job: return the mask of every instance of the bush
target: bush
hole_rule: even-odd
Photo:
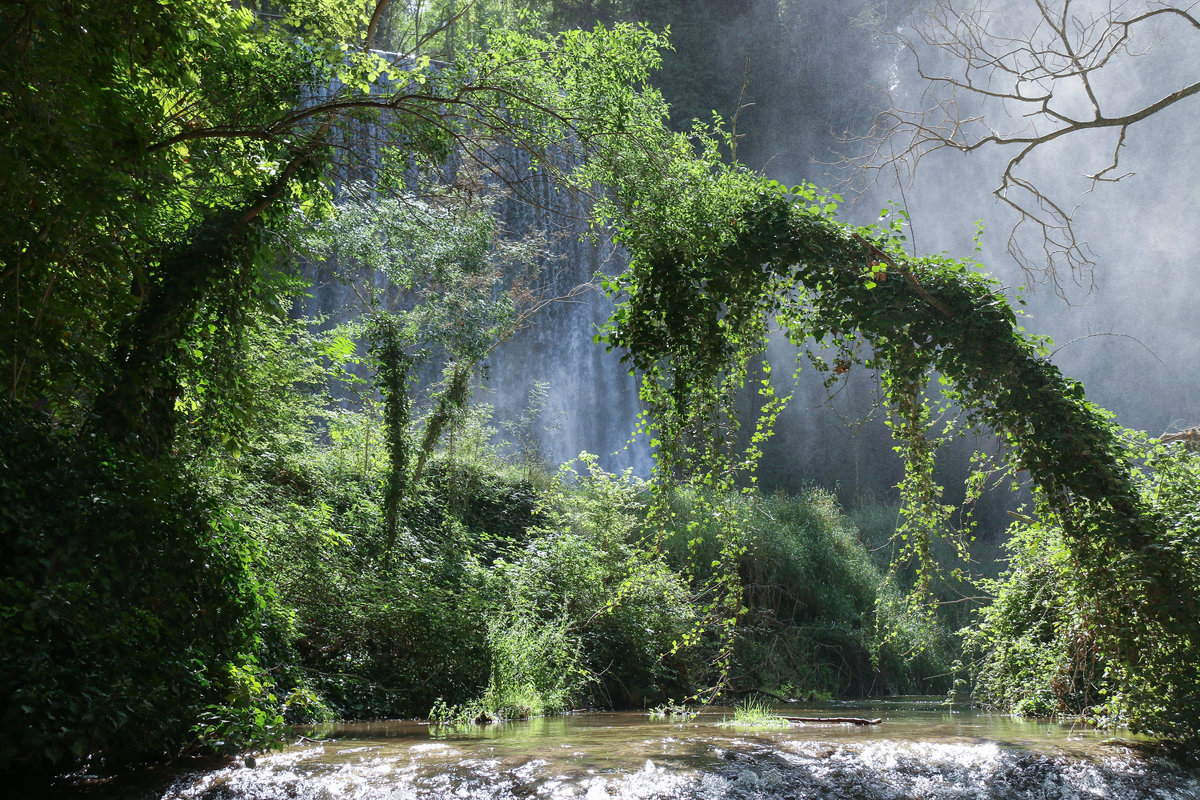
[[[89,753],[112,762],[171,755],[200,746],[227,750],[264,742],[279,719],[268,691],[244,692],[248,680],[259,680],[254,658],[263,614],[262,588],[254,578],[250,542],[236,518],[189,479],[180,464],[168,459],[147,463],[120,457],[98,438],[74,437],[43,420],[6,408],[0,411],[0,644],[0,689],[5,703],[0,719],[0,771],[62,769]],[[235,725],[216,726],[204,719],[239,720]]]
[[[1120,579],[1127,571],[1116,568],[1106,571],[1104,581],[1089,580],[1069,548],[1059,527],[1049,523],[1015,526],[1008,544],[1010,566],[990,587],[996,598],[964,633],[974,679],[974,698],[979,704],[1009,712],[1042,716],[1066,715],[1087,717],[1098,723],[1125,723],[1136,730],[1183,740],[1200,739],[1200,513],[1200,456],[1180,446],[1154,445],[1136,436],[1146,454],[1141,495],[1161,522],[1145,557],[1183,565],[1171,578],[1169,590],[1190,606],[1191,614],[1169,630],[1137,615],[1137,609],[1154,600],[1148,593],[1159,589]],[[1104,541],[1095,541],[1097,551],[1115,559],[1128,557],[1106,551]]]
[[[562,662],[571,681],[562,689],[570,701],[609,706],[636,707],[660,701],[682,689],[687,675],[683,659],[668,656],[690,627],[695,614],[685,582],[661,560],[642,551],[640,542],[645,512],[645,489],[628,474],[613,475],[600,470],[592,456],[582,455],[583,474],[563,473],[549,487],[540,509],[546,521],[526,547],[509,562],[498,563],[493,582],[500,613],[511,619],[533,620],[549,629],[560,627],[576,655],[573,662]],[[559,668],[548,662],[543,665],[549,673]]]
[[[739,624],[733,690],[772,689],[793,696],[862,696],[910,691],[939,691],[949,687],[948,675],[951,659],[947,633],[931,622],[916,619],[865,549],[855,526],[841,511],[831,491],[811,487],[796,495],[748,496],[739,506],[743,554],[739,563],[744,605],[750,610]],[[712,564],[717,561],[717,539],[708,520],[695,520],[690,500],[684,495],[675,503],[677,526],[664,543],[675,569],[692,571],[698,587],[711,577]]]
[[[978,623],[963,630],[967,655],[979,659],[975,664],[973,701],[985,707],[1028,716],[1092,715],[1100,702],[1105,664],[1094,635],[1085,620],[1088,599],[1078,593],[1073,578],[1075,567],[1058,528],[1021,525],[1013,527],[1006,548],[1010,554],[1009,568],[998,580],[988,585],[996,599],[978,612]]]

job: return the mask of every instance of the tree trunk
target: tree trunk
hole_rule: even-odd
[[[239,213],[226,212],[201,224],[191,242],[166,254],[157,268],[162,277],[157,284],[148,288],[139,309],[120,333],[113,360],[109,389],[97,399],[94,409],[96,423],[115,444],[151,457],[162,453],[174,438],[176,416],[175,404],[180,392],[179,348],[191,321],[214,289],[234,277],[240,266],[235,242]]]

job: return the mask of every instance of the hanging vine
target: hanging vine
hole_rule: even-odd
[[[632,259],[626,272],[608,286],[618,306],[603,336],[642,377],[642,393],[662,484],[673,485],[682,479],[726,493],[755,461],[736,457],[714,420],[736,431],[732,392],[745,384],[746,366],[763,347],[767,329],[778,325],[794,342],[831,341],[838,348],[835,375],[857,362],[876,370],[896,419],[892,428],[906,462],[902,534],[920,566],[920,584],[927,589],[932,565],[930,538],[945,525],[947,510],[933,475],[933,445],[928,434],[930,414],[922,393],[930,375],[937,374],[945,395],[966,410],[969,423],[998,432],[1005,442],[1014,468],[1026,472],[1035,484],[1041,513],[1060,522],[1086,588],[1105,601],[1106,617],[1096,622],[1099,633],[1132,677],[1152,678],[1138,659],[1138,642],[1148,626],[1179,649],[1200,637],[1200,626],[1186,601],[1172,595],[1171,588],[1189,567],[1176,552],[1162,546],[1160,524],[1140,497],[1130,455],[1106,413],[1085,400],[1082,385],[1064,376],[1045,357],[1041,342],[1025,334],[1004,294],[973,263],[940,256],[907,257],[895,226],[852,227],[833,219],[836,202],[808,184],[788,188],[720,161],[713,137],[698,133],[664,142],[659,152],[610,160],[605,183],[614,188],[599,212],[613,221]],[[722,565],[728,573],[724,608],[740,611],[735,565]],[[1178,667],[1178,685],[1196,687],[1194,664]],[[768,435],[776,405],[769,403],[755,436]],[[736,532],[726,531],[721,553],[730,547]],[[1176,700],[1200,709],[1200,696]],[[860,342],[873,348],[869,359],[860,355]],[[724,631],[731,631],[736,621],[725,617]]]

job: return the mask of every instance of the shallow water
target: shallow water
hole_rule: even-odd
[[[233,800],[401,798],[514,800],[518,798],[673,798],[703,800],[726,798],[897,798],[1200,798],[1200,772],[1151,755],[1133,739],[1115,740],[1089,730],[944,707],[938,698],[911,698],[894,701],[786,709],[787,714],[884,717],[882,725],[866,727],[843,724],[794,724],[785,729],[747,729],[722,724],[730,710],[708,712],[688,721],[652,720],[639,713],[588,713],[491,726],[446,727],[410,722],[363,723],[314,729],[281,752],[260,757],[252,768],[240,765],[180,776],[166,792],[153,795],[164,800]]]

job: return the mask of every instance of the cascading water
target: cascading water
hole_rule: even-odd
[[[568,462],[584,450],[597,455],[603,468],[616,471],[631,466],[639,476],[650,473],[649,453],[644,443],[629,444],[639,414],[636,381],[619,362],[619,355],[595,344],[592,337],[610,314],[611,306],[593,280],[597,273],[618,270],[620,255],[608,244],[581,240],[580,227],[569,228],[564,221],[580,220],[580,208],[547,182],[538,182],[535,202],[507,199],[501,203],[501,218],[510,234],[522,235],[531,231],[552,231],[547,259],[549,280],[544,288],[547,296],[568,298],[543,307],[528,324],[491,352],[481,367],[473,402],[493,404],[497,426],[517,421],[526,411],[530,391],[538,381],[548,384],[548,394],[538,423],[544,456],[551,465]],[[350,286],[336,278],[326,267],[309,265],[310,297],[296,313],[331,323],[344,321],[361,312],[361,301]],[[578,292],[580,286],[591,283],[591,287]]]
[[[537,380],[547,382],[549,391],[543,413],[545,454],[551,464],[565,463],[586,450],[599,456],[601,466],[612,471],[632,467],[636,475],[648,475],[651,457],[644,442],[629,444],[639,413],[636,381],[620,363],[618,352],[607,352],[592,339],[611,313],[611,304],[594,282],[597,276],[621,271],[624,255],[606,240],[590,241],[582,237],[587,229],[587,207],[577,198],[544,179],[525,187],[522,198],[508,198],[503,204],[501,216],[510,235],[523,235],[533,231],[548,232],[551,248],[548,256],[549,296],[566,297],[579,286],[591,282],[594,287],[567,300],[550,304],[527,326],[494,351],[487,366],[488,378],[475,397],[494,404],[499,419],[517,419],[524,409],[529,390]],[[518,154],[514,160],[518,170],[526,158]]]
[[[1154,176],[1097,188],[1077,212],[1077,224],[1099,256],[1097,292],[1076,292],[1070,309],[1048,291],[1033,294],[1031,327],[1069,345],[1053,356],[1065,372],[1083,381],[1093,399],[1117,413],[1119,422],[1155,433],[1200,422],[1200,394],[1184,364],[1193,363],[1200,343],[1191,333],[1190,254],[1197,244],[1189,216],[1196,214],[1194,132],[1185,106],[1135,128],[1123,150],[1131,171]],[[638,413],[635,385],[617,359],[591,343],[596,326],[607,318],[608,303],[598,291],[551,307],[494,353],[476,399],[495,404],[499,422],[519,418],[534,380],[550,384],[544,419],[555,429],[544,435],[544,453],[552,464],[572,458],[582,449],[597,453],[607,469],[632,465],[640,475],[650,471],[645,445],[624,449]],[[869,126],[871,95],[863,86],[872,82],[919,103],[923,86],[895,44],[845,47],[860,40],[839,29],[810,30],[803,26],[792,33],[797,41],[764,45],[788,53],[804,44],[795,61],[780,64],[812,75],[812,94],[748,108],[739,123],[748,137],[742,157],[783,181],[833,182],[837,177],[811,162],[836,146],[831,126]],[[796,397],[779,420],[777,437],[767,444],[759,479],[764,488],[792,488],[805,481],[842,486],[844,501],[860,494],[888,493],[901,475],[885,427],[877,423],[857,424],[876,404],[870,381],[853,372],[829,393],[810,369],[795,388]],[[929,157],[917,183],[904,190],[886,180],[844,215],[858,222],[872,222],[874,210],[893,200],[904,200],[914,221],[914,245],[923,252],[971,253],[976,219],[986,223],[980,258],[1011,290],[1027,281],[1003,251],[1009,220],[990,195],[998,164],[984,152],[970,156],[946,152]],[[528,202],[505,200],[501,216],[514,234],[534,229],[555,231],[550,261],[559,293],[591,279],[598,269],[613,272],[621,266],[610,247],[580,240],[585,209],[547,181],[526,183]],[[1123,90],[1130,94],[1150,92],[1170,75],[1185,75],[1193,63],[1185,42],[1166,42],[1135,64]],[[358,302],[347,289],[318,275],[309,309],[333,316]],[[1053,193],[1075,191],[1064,162],[1039,164],[1039,177]],[[777,342],[770,353],[776,376],[787,374],[794,362],[794,350]],[[732,20],[721,41],[753,42],[753,20]],[[837,13],[813,10],[805,13],[819,24],[847,25]],[[1023,11],[1019,4],[998,5],[1006,18]],[[740,68],[713,81],[741,82]],[[767,87],[750,85],[748,100]],[[520,159],[505,159],[520,173]],[[731,54],[739,65],[744,54]]]
[[[1094,732],[948,709],[936,698],[894,702],[876,711],[885,721],[869,728],[845,724],[797,724],[784,729],[729,727],[719,710],[684,722],[647,719],[645,714],[585,714],[481,728],[450,728],[409,723],[368,723],[324,729],[276,754],[261,757],[253,767],[238,764],[208,773],[180,776],[168,789],[148,792],[145,800],[265,800],[269,798],[401,798],[514,800],[518,798],[621,798],[693,800],[799,800],[803,798],[857,798],[861,800],[1048,800],[1084,798],[1159,798],[1177,800],[1200,797],[1200,773],[1144,751],[1136,741],[1107,741]],[[842,706],[824,714],[865,713]]]

